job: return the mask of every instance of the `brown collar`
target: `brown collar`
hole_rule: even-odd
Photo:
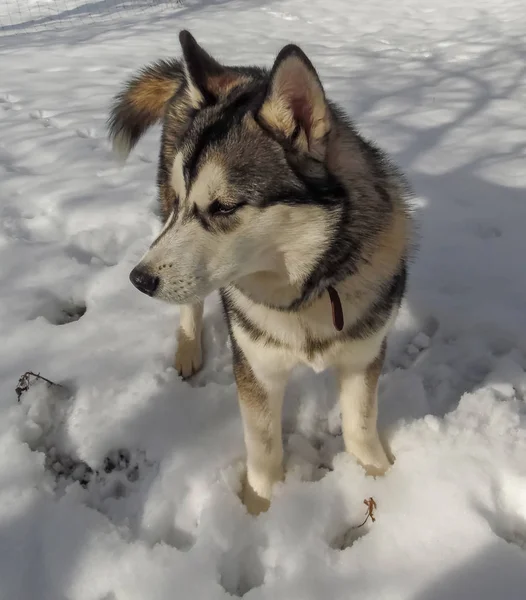
[[[335,288],[329,285],[327,288],[329,295],[332,308],[332,313],[333,323],[337,331],[342,331],[344,324],[344,319],[342,306],[340,298]]]

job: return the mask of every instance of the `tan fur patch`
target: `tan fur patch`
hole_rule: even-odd
[[[187,83],[187,96],[189,100],[192,107],[197,110],[203,107],[204,102],[204,98],[201,92],[195,85],[189,73],[187,64],[183,61],[185,76]]]
[[[263,418],[270,416],[267,400],[267,394],[262,385],[258,382],[245,358],[241,355],[234,363],[233,368],[240,400],[244,404],[251,410],[255,410],[261,413]]]
[[[394,204],[392,218],[387,224],[384,230],[379,233],[372,244],[366,250],[364,256],[367,260],[363,261],[355,280],[360,279],[366,288],[369,284],[387,279],[391,275],[395,273],[399,267],[401,259],[407,250],[409,229],[408,225],[407,216],[403,208],[399,204]]]
[[[282,100],[272,98],[271,100],[267,100],[263,105],[259,114],[270,128],[280,131],[286,137],[291,137],[295,128],[295,122],[289,106]]]
[[[203,359],[201,338],[202,334],[202,326],[203,302],[198,302],[191,305],[183,305],[180,309],[180,323],[177,338],[177,348],[175,358],[175,367],[179,374],[184,378],[189,377],[201,369]]]
[[[240,85],[248,83],[249,79],[232,71],[226,71],[222,74],[217,76],[207,78],[207,86],[210,91],[216,95],[225,96],[232,91],[232,90]]]
[[[371,399],[368,405],[368,410],[364,411],[364,419],[370,419],[372,415],[372,411],[376,409],[376,396],[378,383],[382,370],[385,358],[386,350],[386,340],[383,341],[380,353],[374,361],[366,368],[365,375],[365,381],[368,393]]]
[[[180,82],[174,79],[168,79],[153,75],[144,75],[129,92],[129,99],[133,106],[139,111],[158,116],[162,114],[165,108],[166,104],[178,89]]]
[[[249,82],[249,79],[232,71],[225,70],[221,75],[209,76],[206,79],[205,86],[207,90],[216,96],[220,97],[224,97],[235,88],[241,85]],[[198,109],[202,108],[205,103],[205,99],[202,93],[194,84],[189,75],[185,64],[185,69],[188,85],[188,96],[193,108]]]
[[[189,203],[196,204],[199,208],[203,209],[216,199],[228,200],[228,184],[224,168],[217,161],[207,161],[200,170],[195,181],[190,190],[188,201]]]
[[[172,169],[171,178],[171,184],[174,191],[180,200],[184,200],[186,197],[186,187],[183,172],[183,157],[182,153],[178,153],[175,157]]]

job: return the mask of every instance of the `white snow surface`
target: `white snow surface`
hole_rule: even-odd
[[[80,20],[59,31],[6,30],[0,41],[0,594],[2,600],[140,600],[221,599],[239,595],[251,600],[388,600],[525,599],[526,592],[526,244],[525,0],[373,0],[187,1],[163,14],[122,10],[117,19]],[[384,478],[372,479],[343,451],[335,386],[330,373],[295,372],[288,390],[284,420],[287,472],[268,513],[252,518],[237,498],[244,448],[227,334],[216,295],[206,303],[206,365],[190,383],[181,381],[172,367],[179,310],[143,296],[130,285],[127,275],[160,228],[156,212],[155,178],[160,128],[147,134],[123,168],[112,158],[103,127],[110,102],[124,79],[151,59],[179,55],[177,34],[186,27],[219,59],[228,63],[270,65],[281,46],[292,41],[302,46],[318,69],[330,97],[345,107],[362,132],[388,150],[413,183],[420,242],[411,270],[407,297],[392,334],[380,387],[380,422],[397,461]],[[19,376],[30,369],[65,387],[36,384],[17,402],[15,391]],[[376,519],[359,528],[369,496],[377,502]],[[6,6],[30,8],[29,0],[9,0]]]

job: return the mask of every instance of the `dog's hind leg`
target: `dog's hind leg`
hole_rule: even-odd
[[[180,306],[180,323],[177,338],[177,347],[175,357],[175,367],[181,377],[187,378],[199,371],[203,363],[202,344],[203,301]]]
[[[238,391],[240,408],[243,423],[245,443],[247,455],[246,472],[243,484],[242,500],[250,514],[258,514],[267,510],[269,506],[273,487],[276,482],[283,480],[283,452],[281,414],[286,378],[286,372],[278,373],[262,381],[256,377],[251,367],[239,348],[234,349],[234,369]]]
[[[342,416],[342,429],[346,450],[356,458],[370,476],[383,475],[391,464],[378,434],[377,425],[378,406],[377,401],[377,390],[379,377],[382,369],[386,347],[382,345],[382,350],[376,359],[363,370],[347,370],[340,366],[339,371],[340,393],[340,401]]]

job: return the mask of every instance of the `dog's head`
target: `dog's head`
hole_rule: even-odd
[[[327,247],[331,225],[338,216],[342,188],[327,166],[332,115],[316,71],[304,53],[297,46],[287,45],[279,54],[270,73],[257,70],[224,67],[208,55],[187,31],[180,34],[184,60],[186,102],[193,108],[177,145],[170,181],[176,200],[172,211],[161,232],[130,276],[132,281],[141,291],[166,301],[179,304],[201,299],[216,289],[257,276],[299,286],[306,280]]]

